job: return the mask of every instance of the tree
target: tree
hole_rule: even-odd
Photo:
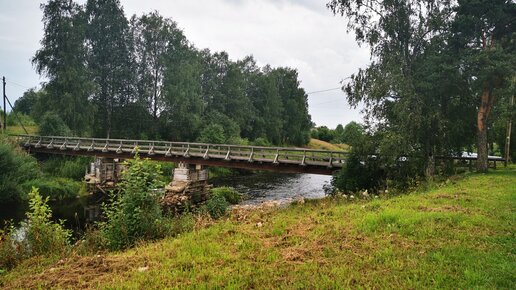
[[[51,111],[44,114],[39,123],[39,134],[43,136],[67,136],[71,135],[71,130],[60,117],[57,113]]]
[[[34,89],[32,88],[26,91],[25,91],[23,95],[18,99],[15,102],[13,111],[27,115],[31,115],[33,109],[39,97],[38,92]]]
[[[160,15],[157,11],[143,15],[139,17],[133,16],[130,22],[132,37],[134,44],[134,49],[133,54],[136,61],[137,69],[137,91],[139,100],[143,103],[154,119],[157,120],[160,112],[163,110],[162,97],[164,81],[164,75],[166,68],[166,61],[165,57],[168,53],[169,49],[175,50],[174,43],[180,43],[186,39],[183,33],[177,26],[175,22]]]
[[[461,62],[465,69],[465,73],[471,81],[471,89],[477,97],[478,110],[477,115],[477,147],[478,151],[477,168],[478,172],[486,172],[488,168],[488,119],[495,106],[497,96],[504,87],[509,85],[510,78],[514,76],[514,69],[516,65],[515,46],[513,32],[515,28],[514,17],[516,13],[516,3],[509,0],[482,0],[470,1],[460,0],[454,10],[456,14],[452,27],[453,37],[453,45]]]
[[[291,144],[299,146],[306,145],[309,141],[309,134],[311,126],[311,117],[308,112],[307,95],[304,89],[300,88],[300,83],[297,70],[286,68],[275,68],[272,73],[273,73],[277,79],[278,87],[278,92],[281,98],[284,111],[282,114],[282,144]]]
[[[100,229],[107,242],[107,246],[111,249],[118,250],[134,245],[139,239],[149,239],[156,238],[161,234],[160,221],[162,217],[162,211],[159,203],[160,193],[164,185],[160,180],[161,169],[160,165],[152,163],[147,159],[140,159],[137,152],[135,158],[127,161],[128,168],[122,174],[122,180],[117,186],[118,191],[112,195],[112,203],[104,206],[106,220],[100,223]]]
[[[23,193],[21,190],[21,185],[26,182],[39,176],[38,165],[36,159],[12,145],[4,142],[0,140],[0,168],[3,168],[0,171],[0,202],[6,202],[20,200]]]
[[[51,0],[46,4],[42,4],[44,28],[44,36],[41,42],[42,47],[38,50],[32,60],[37,72],[46,76],[49,80],[44,87],[46,92],[44,101],[45,111],[55,111],[75,135],[79,135],[87,131],[91,124],[93,108],[88,99],[93,87],[86,66],[86,52],[84,44],[85,30],[84,12],[78,4],[67,0]],[[34,92],[29,92],[31,97]]]
[[[448,153],[452,149],[449,144],[467,140],[468,130],[458,131],[451,121],[449,113],[464,103],[465,94],[459,87],[468,80],[460,73],[460,64],[446,54],[447,48],[447,32],[453,16],[453,7],[451,2],[446,0],[402,1],[383,1],[333,0],[327,5],[332,11],[348,17],[348,29],[355,32],[357,43],[370,45],[372,61],[366,69],[361,69],[351,77],[351,81],[345,88],[349,103],[356,106],[359,102],[365,102],[367,117],[366,124],[370,129],[385,132],[386,142],[394,142],[389,146],[381,146],[392,151],[382,153],[394,156],[391,161],[395,163],[399,155],[416,155],[420,154],[425,156],[425,174],[430,177],[434,171],[434,156],[438,153]],[[460,125],[470,118],[465,112],[451,117],[460,117]],[[442,70],[453,73],[447,77]],[[463,111],[468,112],[467,106]]]
[[[202,71],[202,67],[197,52],[193,49],[185,38],[179,39],[179,38],[169,44],[166,57],[166,69],[164,77],[164,82],[163,101],[164,109],[160,117],[160,125],[161,135],[169,140],[190,141],[194,141],[199,135],[202,123],[202,114],[204,110],[204,105],[201,98],[202,88],[200,82]]]
[[[133,100],[134,63],[131,58],[132,41],[130,37],[128,21],[118,0],[88,0],[86,6],[87,29],[86,34],[88,53],[88,67],[95,85],[93,100],[98,109],[95,118],[95,134],[109,137],[115,132],[126,125],[125,118],[122,108]]]
[[[361,139],[362,140],[365,133],[362,125],[356,122],[353,121],[349,123],[343,128],[342,135],[342,142],[354,147],[355,146],[361,143]]]

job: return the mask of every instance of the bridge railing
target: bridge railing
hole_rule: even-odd
[[[233,160],[253,162],[267,162],[277,164],[282,163],[297,164],[302,166],[313,165],[332,167],[342,167],[347,157],[348,153],[341,151],[335,151],[282,147],[271,147],[236,145],[181,142],[142,140],[112,139],[55,136],[20,135],[14,135],[20,143],[27,147],[61,150],[87,151],[133,154],[138,151],[140,154],[149,155],[179,156],[187,158],[195,158]]]

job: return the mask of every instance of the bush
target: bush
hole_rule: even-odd
[[[375,191],[384,183],[386,178],[384,170],[380,167],[380,162],[377,158],[370,156],[361,156],[353,152],[346,161],[345,166],[335,174],[332,180],[332,185],[337,189],[344,192],[355,192],[362,190]]]
[[[35,159],[21,150],[17,149],[14,145],[8,144],[4,141],[0,141],[0,202],[19,200],[24,193],[22,188],[20,185],[27,181],[38,177],[39,175],[38,165]]]
[[[35,126],[36,124],[33,119],[29,116],[25,114],[16,112],[12,112],[8,114],[7,121],[7,125],[10,126],[19,126],[21,121],[21,125],[28,126]]]
[[[258,138],[256,138],[252,143],[252,145],[256,146],[260,146],[267,147],[271,146],[271,144],[266,138],[260,137]]]
[[[103,222],[99,223],[99,227],[105,239],[108,248],[115,250],[126,248],[134,245],[138,240],[145,239],[152,239],[160,237],[161,227],[162,213],[160,205],[158,201],[164,185],[160,180],[161,170],[159,165],[153,163],[148,160],[141,160],[137,153],[135,158],[126,162],[128,169],[123,172],[122,180],[117,187],[118,191],[111,194],[111,204],[104,206],[104,212],[107,219]]]
[[[90,157],[75,157],[57,156],[53,156],[42,163],[42,171],[47,174],[58,177],[68,178],[79,181],[83,180],[86,171],[89,165],[92,160]]]
[[[72,198],[77,196],[81,188],[81,183],[64,178],[36,178],[38,179],[31,180],[23,184],[22,187],[24,190],[29,189],[33,187],[39,188],[40,192],[45,196],[52,199],[60,200],[68,198]]]
[[[55,222],[51,221],[52,212],[48,204],[48,198],[43,198],[40,194],[37,188],[32,188],[29,194],[29,212],[26,213],[27,220],[21,223],[21,229],[24,231],[24,235],[17,234],[12,226],[0,232],[0,270],[5,269],[9,269],[13,267],[24,258],[43,255],[48,256],[60,256],[70,249],[70,243],[71,231],[63,228],[63,221]]]
[[[210,124],[202,130],[198,139],[198,141],[203,143],[220,144],[224,143],[226,139],[224,133],[224,128],[219,124]]]
[[[29,255],[34,256],[48,254],[53,254],[62,253],[69,248],[69,240],[71,236],[71,231],[63,228],[63,222],[62,220],[57,223],[51,221],[52,212],[48,204],[48,198],[43,198],[40,194],[37,188],[33,187],[29,195],[29,207],[30,211],[27,214],[27,221],[22,223],[22,227],[26,229],[26,235],[25,240]]]
[[[20,249],[19,244],[13,237],[14,227],[10,226],[5,227],[7,228],[0,230],[0,276],[2,271],[13,268],[21,259],[21,252],[16,249]]]
[[[43,136],[71,136],[71,131],[65,123],[56,113],[52,112],[47,112],[42,118],[39,124],[39,134]]]
[[[225,214],[229,204],[223,196],[219,195],[212,195],[206,202],[202,209],[206,211],[213,219],[217,219],[221,217]]]
[[[213,188],[212,191],[212,196],[220,196],[224,198],[229,204],[238,204],[241,200],[241,195],[236,191],[232,188],[228,187],[219,187],[217,188]]]

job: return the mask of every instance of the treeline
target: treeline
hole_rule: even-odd
[[[286,67],[273,68],[268,65],[259,68],[252,56],[236,61],[231,60],[226,52],[212,52],[207,49],[199,50],[187,39],[177,23],[154,12],[127,19],[119,0],[88,0],[84,6],[69,0],[51,0],[41,6],[43,11],[44,33],[40,48],[31,59],[38,73],[49,78],[40,92],[28,91],[15,105],[20,112],[29,113],[40,123],[51,123],[70,134],[102,137],[137,138],[152,138],[168,140],[241,143],[257,140],[262,143],[305,145],[309,139],[311,120],[307,107],[307,95],[300,85],[297,70]]]
[[[345,144],[349,145],[354,146],[359,144],[361,139],[363,139],[365,134],[365,129],[363,125],[354,121],[352,121],[345,126],[341,124],[337,125],[335,129],[331,129],[326,126],[321,126],[312,128],[311,133],[312,138],[321,140],[327,142],[338,144]]]
[[[515,93],[516,45],[514,35],[515,28],[516,2],[505,0],[449,1],[445,0],[370,1],[350,0],[332,0],[326,5],[334,14],[341,15],[347,20],[348,29],[355,33],[357,43],[367,45],[370,49],[371,62],[351,76],[344,88],[351,106],[364,106],[366,135],[360,146],[354,146],[357,162],[348,162],[349,176],[377,171],[382,174],[371,174],[371,181],[386,180],[415,179],[424,176],[429,178],[438,172],[436,156],[460,155],[465,151],[478,153],[477,168],[479,172],[487,172],[489,153],[504,151],[507,124],[514,114],[515,107],[510,105],[510,99]],[[398,162],[402,156],[412,157],[403,163]],[[368,160],[373,155],[380,160]]]

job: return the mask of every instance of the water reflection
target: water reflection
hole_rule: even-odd
[[[220,178],[216,178],[209,181],[215,186],[229,186],[234,188],[244,196],[243,205],[250,205],[270,201],[290,202],[297,199],[303,198],[312,199],[325,197],[324,186],[329,184],[331,180],[331,176],[308,174],[291,174],[269,173],[265,172],[245,175],[236,175]],[[102,194],[70,199],[59,201],[52,201],[49,203],[52,209],[54,220],[65,220],[65,228],[72,229],[77,236],[82,233],[88,223],[99,219],[101,212],[101,203],[106,201],[107,196]],[[12,204],[0,204],[0,226],[4,226],[7,221],[13,221],[13,225],[16,226],[25,219],[25,212],[29,209],[26,202]]]
[[[258,174],[224,177],[211,180],[214,186],[229,186],[234,188],[240,193],[244,195],[244,199],[241,204],[257,204],[266,201],[290,201],[302,198],[313,199],[325,197],[324,186],[329,186],[331,180],[331,176],[311,174],[257,173]]]

